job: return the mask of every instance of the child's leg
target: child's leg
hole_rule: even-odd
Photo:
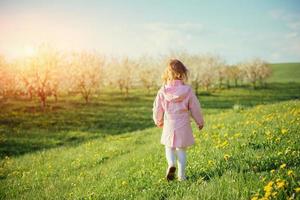
[[[175,166],[176,162],[175,152],[175,148],[165,146],[166,157],[168,164],[169,167],[174,166]]]
[[[177,149],[178,165],[178,177],[180,180],[184,180],[186,178],[185,175],[186,158],[186,148],[177,148],[176,151]]]

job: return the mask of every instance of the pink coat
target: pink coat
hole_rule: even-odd
[[[189,85],[185,85],[179,80],[174,80],[168,84],[163,86],[158,92],[155,100],[153,106],[153,119],[156,125],[158,126],[163,124],[163,130],[161,138],[161,143],[167,146],[172,147],[185,147],[190,146],[194,144],[194,139],[190,122],[190,113],[193,118],[198,126],[204,124],[200,103]]]

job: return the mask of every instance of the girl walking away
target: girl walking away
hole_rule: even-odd
[[[188,71],[182,62],[176,59],[171,59],[163,75],[164,84],[158,92],[153,105],[153,118],[155,123],[158,127],[163,128],[161,139],[161,143],[165,146],[165,150],[168,166],[166,175],[166,179],[169,181],[175,179],[176,165],[176,156],[177,154],[178,174],[178,180],[182,181],[186,179],[185,173],[186,161],[186,148],[194,144],[194,139],[190,122],[190,113],[200,130],[203,128],[204,124],[200,103],[197,98],[191,87],[185,84],[188,78],[187,73]]]

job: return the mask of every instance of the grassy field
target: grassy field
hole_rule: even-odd
[[[277,64],[271,64],[272,70],[273,70],[273,74],[268,81],[271,82],[300,82],[300,63],[279,63]]]
[[[87,140],[139,130],[153,127],[152,114],[152,108],[153,100],[156,95],[154,91],[150,94],[144,94],[142,91],[136,90],[132,92],[130,97],[126,98],[117,91],[105,91],[91,102],[87,105],[78,97],[71,98],[63,97],[56,103],[50,101],[46,112],[42,112],[37,101],[21,101],[16,99],[3,102],[0,103],[0,157],[20,155],[42,149],[62,146],[67,145],[76,145]],[[200,94],[200,99],[205,115],[209,115],[232,110],[234,106],[246,108],[257,105],[266,104],[295,99],[299,99],[300,93],[300,83],[294,84],[277,83],[275,84],[270,84],[264,89],[254,90],[250,88],[233,88],[229,90],[219,90],[209,94]]]
[[[65,198],[74,199],[128,199],[133,198],[163,199],[167,198],[174,199],[193,199],[197,197],[201,199],[248,199],[252,196],[259,195],[265,195],[264,188],[270,181],[275,181],[272,191],[278,193],[274,196],[284,198],[296,193],[295,189],[299,187],[300,144],[299,125],[300,103],[296,101],[286,101],[288,102],[256,107],[240,111],[229,111],[225,113],[206,116],[207,125],[201,133],[195,131],[197,144],[188,151],[188,163],[187,174],[189,178],[187,182],[176,182],[168,183],[163,179],[166,165],[162,146],[158,144],[160,133],[159,128],[149,128],[142,131],[136,131],[115,136],[109,136],[92,140],[76,146],[64,146],[47,150],[43,150],[17,157],[6,157],[1,162],[1,199],[30,199],[38,197],[42,199],[61,199]],[[280,181],[285,184],[280,189],[276,184]]]
[[[188,150],[188,181],[167,183],[164,178],[166,164],[163,146],[159,144],[161,130],[153,126],[151,111],[156,91],[146,94],[140,90],[133,90],[127,99],[117,91],[104,90],[87,105],[78,97],[61,97],[57,103],[50,101],[46,112],[41,111],[36,100],[32,101],[9,99],[0,103],[0,199],[184,199],[247,199],[272,195],[274,199],[299,198],[300,186],[299,172],[300,168],[299,120],[300,108],[300,82],[294,72],[298,65],[289,65],[283,69],[281,68],[273,64],[274,76],[265,88],[255,90],[249,87],[243,87],[217,90],[211,93],[200,93],[199,97],[204,111],[206,126],[201,132],[195,130],[196,145]],[[286,79],[290,74],[294,74],[293,83]]]

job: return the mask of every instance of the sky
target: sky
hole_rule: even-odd
[[[135,57],[146,55],[156,56],[173,51],[183,51],[202,54],[206,53],[219,55],[229,63],[235,63],[258,57],[270,62],[300,62],[300,0],[294,0],[152,0],[53,0],[49,1],[41,0],[0,0],[0,53],[9,58],[33,54],[35,49],[42,44],[48,44],[60,50],[67,51],[94,50],[107,55],[117,55]]]

